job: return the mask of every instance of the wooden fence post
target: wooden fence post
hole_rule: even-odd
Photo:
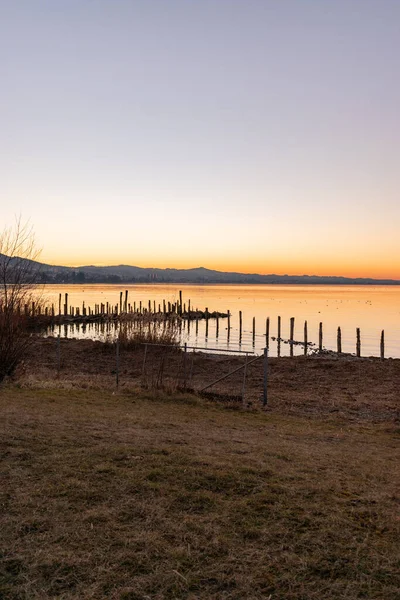
[[[292,358],[294,354],[293,350],[294,332],[294,327],[295,319],[296,318],[292,317],[290,319],[290,338],[289,342],[290,346],[290,355]]]
[[[242,333],[242,311],[239,311],[239,343],[241,343]]]
[[[264,368],[263,387],[263,407],[267,406],[268,400],[267,390],[268,384],[268,347],[264,347],[264,359],[263,364]]]
[[[304,326],[304,355],[307,356],[308,344],[308,328],[307,321],[305,321]]]
[[[270,321],[269,316],[266,320],[266,348],[269,348],[269,335],[270,325]]]
[[[360,332],[360,328],[357,328],[356,331],[356,356],[359,357],[361,356],[361,341]]]
[[[337,353],[340,354],[342,353],[342,342],[341,329],[342,328],[338,327],[337,332]]]
[[[119,364],[120,360],[119,353],[120,348],[119,341],[119,337],[117,337],[116,342],[116,386],[118,389],[119,385]]]
[[[277,356],[280,357],[281,343],[281,316],[278,316],[277,331]]]
[[[243,376],[242,393],[242,402],[244,408],[245,406],[245,391],[246,381],[247,369],[248,357],[248,353],[246,353],[245,358],[244,372]]]
[[[323,325],[321,321],[319,324],[319,351],[321,352],[323,348]]]
[[[380,348],[380,356],[381,360],[384,360],[385,354],[385,339],[384,330],[381,331]]]

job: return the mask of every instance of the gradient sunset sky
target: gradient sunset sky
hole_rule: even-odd
[[[16,214],[32,221],[43,262],[68,265],[124,263],[147,267],[204,267],[246,272],[362,276],[400,278],[400,0],[0,0],[0,198],[2,226],[11,224]]]

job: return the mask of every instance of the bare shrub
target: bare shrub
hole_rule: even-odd
[[[34,262],[38,255],[35,244],[34,234],[28,223],[22,223],[21,219],[17,219],[14,226],[5,228],[0,234],[0,382],[7,376],[12,374],[24,355],[31,340],[31,336],[29,332],[29,311],[24,308],[31,305],[36,299],[36,306],[40,300],[35,294],[39,273],[39,263]]]

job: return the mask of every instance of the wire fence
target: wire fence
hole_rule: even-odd
[[[168,392],[193,392],[202,396],[240,403],[245,406],[260,402],[265,406],[268,401],[268,349],[259,355],[247,350],[231,349],[221,352],[221,348],[191,346],[186,343],[181,345],[150,343],[141,343],[133,348],[127,348],[117,340],[108,343],[85,340],[68,340],[59,337],[43,340],[41,353],[35,353],[36,372],[47,379],[67,380],[80,386],[96,385],[102,387],[120,389],[134,387],[151,390],[164,390]]]

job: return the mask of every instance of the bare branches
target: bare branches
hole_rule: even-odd
[[[27,329],[27,318],[24,310],[24,306],[31,303],[35,298],[34,294],[40,273],[39,264],[35,261],[39,253],[36,247],[33,230],[29,222],[22,222],[20,216],[12,227],[6,227],[0,234],[0,382],[8,375],[12,374],[25,352],[30,340],[30,336]]]

